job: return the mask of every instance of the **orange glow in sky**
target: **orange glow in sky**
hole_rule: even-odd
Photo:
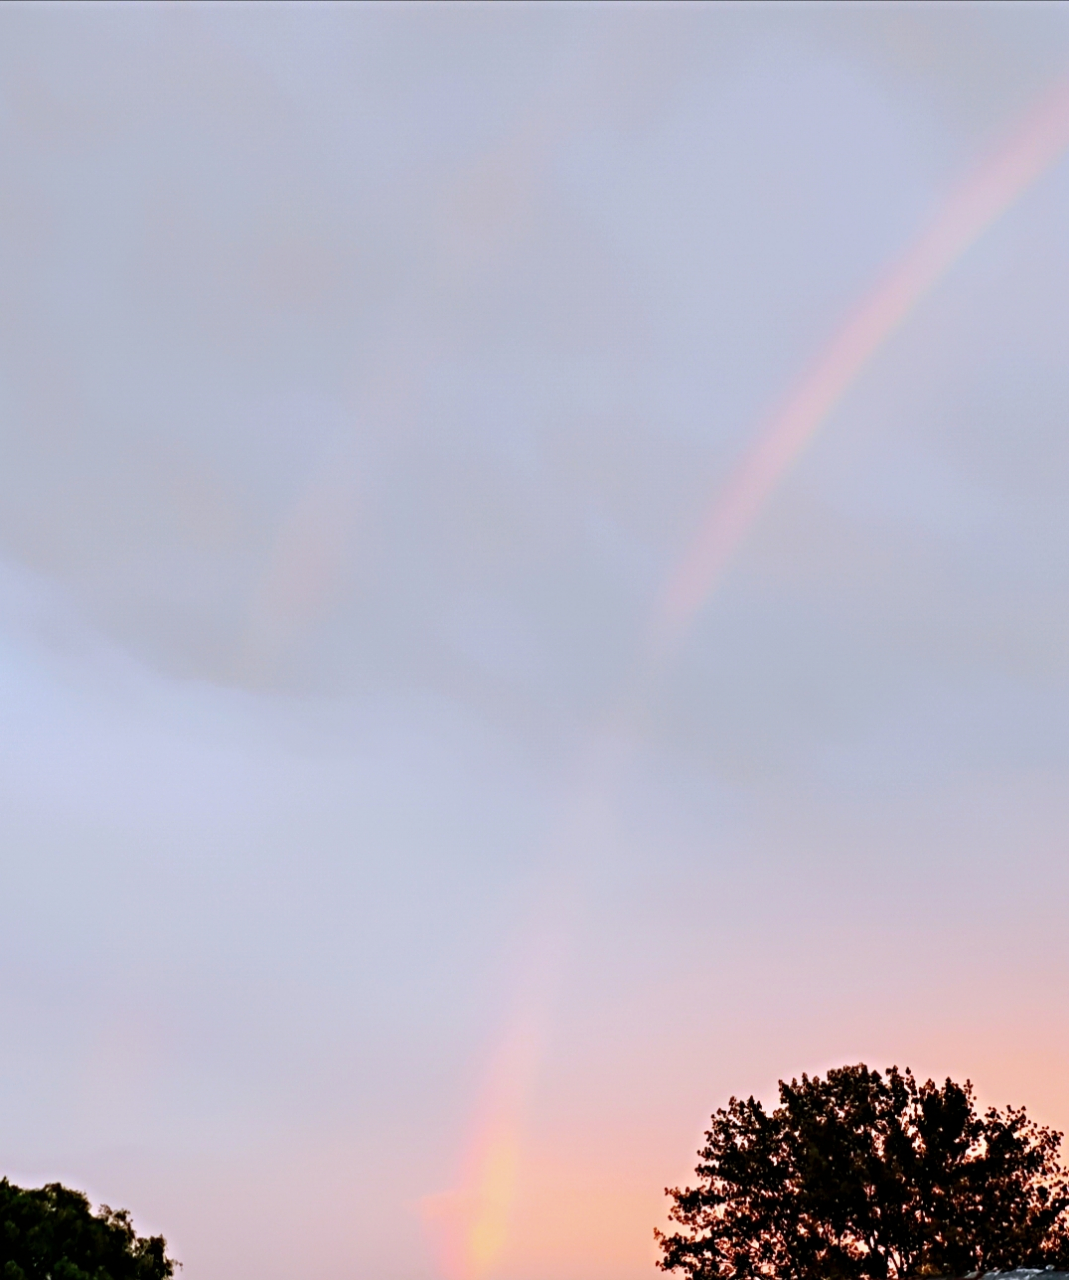
[[[539,1047],[531,1018],[519,1019],[501,1041],[483,1088],[479,1113],[465,1160],[460,1189],[429,1198],[422,1203],[424,1218],[437,1241],[441,1268],[448,1280],[482,1280],[490,1274],[506,1245],[514,1207],[526,1110]]]

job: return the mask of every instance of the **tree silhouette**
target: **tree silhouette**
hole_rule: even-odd
[[[4,1178],[0,1180],[0,1280],[170,1280],[177,1264],[167,1256],[164,1237],[138,1237],[125,1210],[115,1211],[104,1205],[95,1215],[85,1195],[56,1183],[29,1190],[19,1188]]]
[[[1069,1184],[1057,1158],[1062,1135],[1029,1120],[1023,1107],[977,1112],[971,1083],[918,1084],[910,1071],[892,1067],[882,1074],[861,1064],[779,1084],[780,1105],[769,1114],[755,1098],[735,1099],[714,1114],[697,1167],[698,1186],[665,1190],[674,1202],[669,1217],[684,1230],[674,1234],[656,1233],[663,1254],[658,1266],[696,1280],[744,1280],[893,1280],[898,1277],[976,1273],[1017,1267],[1069,1266]]]

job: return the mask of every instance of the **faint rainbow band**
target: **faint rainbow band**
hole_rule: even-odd
[[[708,505],[694,537],[668,577],[656,606],[650,640],[653,658],[660,664],[672,656],[781,479],[877,352],[949,268],[1069,147],[1069,82],[1063,80],[1033,110],[1011,138],[954,191],[934,219],[854,311],[789,394]]]

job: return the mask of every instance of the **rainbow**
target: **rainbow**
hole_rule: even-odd
[[[695,533],[665,581],[655,605],[647,640],[652,667],[670,661],[783,477],[868,364],[917,305],[967,249],[1055,163],[1069,145],[1069,81],[1062,81],[1038,103],[1012,136],[951,193],[934,218],[863,299],[775,411],[706,508]],[[493,1272],[505,1252],[522,1166],[523,1119],[535,1074],[535,1043],[545,1038],[532,1032],[525,996],[519,1016],[501,1042],[468,1143],[463,1189],[425,1202],[428,1217],[448,1220],[441,1265],[451,1280],[482,1280]]]
[[[1061,82],[1029,115],[1015,134],[952,193],[935,218],[862,301],[790,392],[708,505],[694,537],[668,577],[657,603],[650,637],[652,651],[661,662],[674,652],[782,478],[878,351],[951,266],[1069,147],[1069,82]]]

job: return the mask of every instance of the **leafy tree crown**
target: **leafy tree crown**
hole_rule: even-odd
[[[113,1210],[105,1205],[93,1214],[87,1197],[56,1182],[37,1189],[22,1189],[0,1178],[0,1280],[170,1280],[177,1264],[167,1254],[163,1236],[138,1237],[126,1210]]]
[[[906,1276],[962,1275],[1022,1267],[1069,1267],[1069,1182],[1057,1159],[1062,1135],[1030,1120],[1023,1107],[978,1111],[971,1083],[919,1084],[908,1069],[871,1070],[861,1063],[779,1085],[779,1106],[769,1113],[755,1098],[733,1099],[714,1114],[701,1151],[696,1187],[666,1189],[673,1202],[669,1218],[683,1230],[657,1234],[662,1254],[658,1266],[696,1280],[893,1280]]]

